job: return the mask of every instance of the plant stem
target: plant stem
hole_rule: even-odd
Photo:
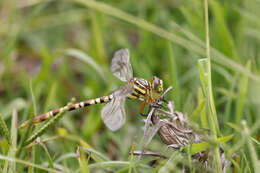
[[[209,111],[209,123],[211,131],[211,134],[214,140],[217,140],[217,134],[220,135],[219,126],[218,128],[218,123],[215,106],[214,103],[212,88],[211,73],[211,66],[210,51],[210,47],[209,28],[208,9],[208,0],[205,0],[205,22],[206,40],[206,49],[207,67],[207,87],[207,99]],[[218,146],[214,146],[214,151],[215,159],[217,167],[217,172],[220,173],[222,172],[222,168],[220,156],[219,148]]]

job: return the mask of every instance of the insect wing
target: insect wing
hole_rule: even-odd
[[[111,71],[114,75],[115,76],[120,79],[120,80],[125,82],[130,80],[133,76],[133,71],[130,63],[130,59],[129,50],[127,49],[121,49],[117,51],[116,51],[112,60],[111,66],[110,69]]]
[[[122,127],[122,126],[125,122],[125,111],[124,106],[125,102],[125,98],[129,96],[134,90],[134,86],[128,83],[122,86],[118,89],[113,92],[113,99],[104,106],[101,113],[101,117],[103,121],[110,130],[115,131]]]
[[[105,124],[110,130],[115,131],[121,128],[122,126],[125,122],[125,110],[124,108],[125,98],[121,98],[119,97],[113,99],[104,106],[102,110],[101,115],[102,119]]]

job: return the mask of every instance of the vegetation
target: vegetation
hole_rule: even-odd
[[[30,123],[25,129],[18,129],[18,125],[34,116],[76,101],[86,100],[106,95],[123,84],[109,70],[110,62],[115,51],[121,48],[130,49],[131,62],[135,76],[150,80],[154,75],[163,79],[165,88],[173,86],[166,99],[174,101],[176,110],[187,114],[189,119],[197,129],[203,129],[210,132],[206,143],[195,146],[197,151],[207,148],[213,151],[213,158],[211,172],[221,172],[219,145],[224,149],[226,159],[231,163],[226,172],[257,172],[260,168],[259,156],[260,152],[260,99],[260,20],[260,0],[234,1],[210,0],[207,5],[207,0],[182,0],[144,1],[130,0],[126,1],[90,0],[29,0],[25,1],[13,0],[1,0],[0,5],[0,148],[0,172],[92,172],[96,171],[103,172],[181,172],[182,168],[179,164],[184,164],[191,172],[195,172],[197,165],[191,162],[192,146],[183,151],[168,149],[158,136],[153,138],[147,149],[168,154],[168,158],[160,158],[152,156],[145,156],[141,159],[128,153],[134,150],[140,150],[143,133],[143,117],[139,115],[140,102],[131,100],[126,102],[127,122],[119,131],[112,132],[104,126],[100,116],[102,105],[95,105],[75,112],[62,112],[49,121],[35,126]]]

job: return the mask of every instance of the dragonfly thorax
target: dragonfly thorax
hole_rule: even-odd
[[[159,95],[163,90],[163,84],[162,80],[161,80],[157,77],[153,77],[150,83],[146,80],[141,78],[137,78],[133,77],[129,82],[133,87],[133,91],[129,97],[127,98],[143,100],[145,99],[147,100],[150,98],[158,97]]]
[[[133,78],[129,81],[130,85],[134,86],[133,87],[133,91],[132,92],[128,98],[133,99],[137,99],[142,100],[147,99],[151,92],[151,83],[144,79],[140,78],[137,78],[135,77]]]

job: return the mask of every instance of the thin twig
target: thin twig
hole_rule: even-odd
[[[158,152],[148,151],[133,151],[133,153],[132,151],[133,155],[137,155],[142,156],[143,155],[152,156],[164,158],[168,158],[166,156]],[[131,154],[131,152],[128,153]]]

